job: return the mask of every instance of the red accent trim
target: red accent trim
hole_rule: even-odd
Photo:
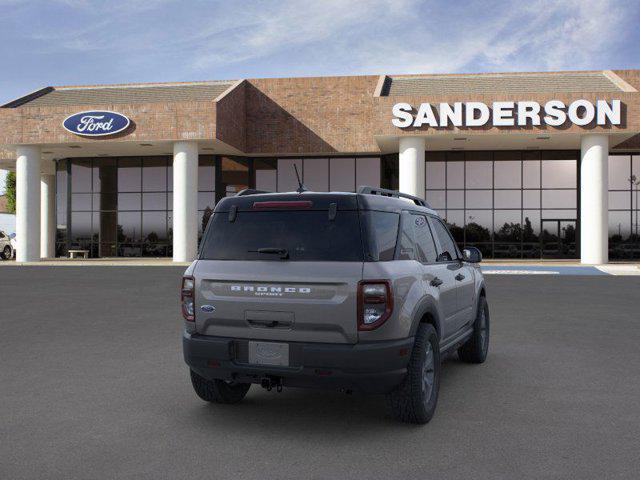
[[[184,300],[187,296],[194,300],[194,314],[195,314],[195,301],[194,296],[195,284],[195,280],[193,276],[185,276],[182,278],[181,293],[181,308],[184,319],[188,321],[195,322],[195,315],[190,315],[187,314],[184,307]],[[189,279],[192,280],[194,286],[192,290],[188,290],[184,288],[185,280]]]
[[[313,201],[265,201],[261,202],[254,202],[252,209],[276,209],[280,208],[289,209],[310,209],[313,205]]]
[[[357,303],[358,331],[370,331],[378,328],[390,318],[393,310],[393,299],[391,281],[384,279],[377,280],[363,280],[358,283]],[[386,288],[386,308],[384,314],[376,322],[369,324],[364,324],[364,286],[370,284],[384,284]]]

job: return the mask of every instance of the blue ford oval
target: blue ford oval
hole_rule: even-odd
[[[129,118],[119,113],[110,111],[84,111],[72,115],[66,118],[63,122],[63,127],[68,131],[77,135],[88,136],[102,136],[113,135],[127,129],[130,124]]]

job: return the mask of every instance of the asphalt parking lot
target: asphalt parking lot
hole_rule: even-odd
[[[182,267],[17,267],[0,270],[0,479],[177,479],[181,478],[322,479],[356,478],[371,479],[569,479],[637,478],[640,467],[640,277],[586,276],[487,276],[492,317],[492,340],[488,362],[480,366],[465,365],[453,358],[446,361],[438,409],[431,423],[422,427],[396,423],[387,415],[383,398],[291,389],[278,394],[253,387],[243,405],[217,406],[205,404],[194,395],[181,357],[180,326],[177,298]]]

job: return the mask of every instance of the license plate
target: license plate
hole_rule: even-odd
[[[286,343],[260,342],[254,341],[249,341],[249,363],[261,365],[289,366],[289,345]]]

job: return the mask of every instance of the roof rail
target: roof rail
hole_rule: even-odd
[[[247,188],[242,190],[238,192],[235,196],[241,196],[252,195],[261,194],[272,193],[272,192]]]
[[[416,205],[428,208],[431,208],[428,203],[424,200],[418,197],[393,190],[375,187],[367,186],[360,186],[357,193],[362,194],[380,195],[383,196],[399,198],[405,198],[413,201]]]

